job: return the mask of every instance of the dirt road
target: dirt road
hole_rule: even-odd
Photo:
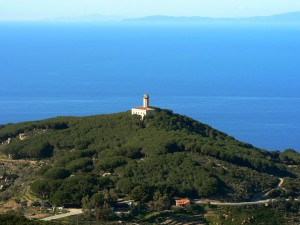
[[[57,215],[49,217],[47,217],[40,220],[48,221],[53,220],[54,220],[62,218],[71,216],[81,214],[83,213],[82,209],[68,209],[69,212],[67,213]]]

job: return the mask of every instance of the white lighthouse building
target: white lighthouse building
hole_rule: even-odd
[[[149,96],[148,94],[144,94],[143,101],[143,106],[136,107],[131,110],[132,115],[140,115],[143,120],[145,116],[152,114],[155,112],[155,109],[149,107]]]

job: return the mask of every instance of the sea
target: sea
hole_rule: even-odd
[[[237,139],[268,150],[283,150],[290,148],[300,151],[300,25],[242,25],[180,24],[120,23],[59,23],[31,22],[23,23],[1,22],[0,27],[0,124],[15,123],[23,121],[31,121],[60,116],[82,116],[113,113],[129,110],[133,107],[141,105],[144,92],[149,94],[151,105],[172,110],[177,113],[186,115],[220,130]]]

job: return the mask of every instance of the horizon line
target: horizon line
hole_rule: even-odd
[[[196,18],[221,19],[232,19],[236,20],[240,19],[257,18],[261,18],[291,14],[300,13],[300,11],[290,11],[286,12],[271,14],[262,15],[244,16],[240,16],[236,17],[224,16],[219,17],[213,16],[207,16],[195,15],[189,16],[183,15],[175,16],[177,15],[158,14],[139,16],[112,15],[107,15],[99,13],[84,14],[75,16],[65,16],[49,17],[27,18],[0,18],[0,22],[72,22],[72,18],[74,20],[78,19],[79,20],[75,22],[120,22],[128,20],[141,19],[145,18],[158,17],[182,18],[191,18],[189,19]],[[88,21],[88,20],[84,21],[85,16],[86,17],[90,17],[91,16],[99,16],[103,17],[103,20],[92,20]],[[107,18],[107,20],[104,19]]]

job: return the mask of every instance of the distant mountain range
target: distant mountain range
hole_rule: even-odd
[[[122,21],[131,22],[154,23],[263,23],[286,24],[300,24],[300,12],[293,12],[289,13],[281,14],[269,16],[249,17],[239,18],[223,18],[201,17],[183,17],[163,16],[151,16],[124,20]]]
[[[210,23],[221,24],[241,24],[250,23],[258,24],[256,23],[277,24],[300,24],[300,12],[292,12],[288,13],[268,16],[249,17],[233,18],[224,18],[202,17],[197,16],[187,17],[178,17],[161,15],[133,18],[122,16],[95,14],[86,15],[70,17],[62,17],[43,19],[39,19],[29,20],[27,21],[46,22],[55,22],[78,23],[113,23],[117,22],[134,23],[200,23],[205,24]],[[16,20],[9,20],[12,21],[18,21]]]

